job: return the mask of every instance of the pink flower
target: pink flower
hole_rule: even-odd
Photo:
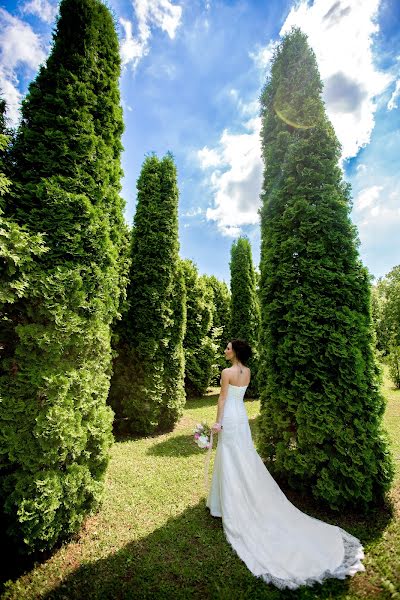
[[[194,436],[195,439],[198,439],[199,438],[199,434],[197,433],[195,433]]]

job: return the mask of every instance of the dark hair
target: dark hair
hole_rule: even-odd
[[[251,358],[252,354],[252,350],[250,346],[246,340],[240,339],[231,339],[232,348],[234,351],[238,360],[244,364]]]

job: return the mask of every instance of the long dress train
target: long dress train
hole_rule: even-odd
[[[309,586],[329,578],[343,579],[365,569],[361,561],[364,557],[363,547],[358,539],[341,528],[314,518],[297,509],[286,497],[265,466],[254,445],[243,399],[247,386],[234,386],[229,384],[222,420],[223,430],[219,432],[212,479],[206,503],[212,516],[221,517],[225,536],[235,551],[254,575],[279,588],[295,589],[303,585]]]

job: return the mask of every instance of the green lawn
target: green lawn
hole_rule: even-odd
[[[316,504],[285,490],[292,502],[309,514],[341,526],[361,539],[364,545],[366,571],[344,581],[330,580],[324,584],[292,592],[281,592],[253,576],[225,540],[221,520],[210,516],[205,506],[205,491],[203,484],[205,452],[198,449],[192,442],[192,431],[195,424],[203,419],[212,422],[216,414],[217,391],[201,399],[188,401],[183,417],[172,433],[148,438],[120,441],[112,447],[104,502],[99,514],[89,518],[75,540],[61,547],[42,563],[29,566],[25,573],[16,575],[5,584],[2,598],[13,599],[53,598],[62,599],[132,598],[265,599],[308,599],[315,598],[351,600],[358,598],[400,598],[400,391],[394,390],[386,378],[383,390],[388,401],[385,423],[392,440],[397,470],[396,481],[390,496],[393,512],[387,507],[365,518],[353,514],[341,515],[320,510]],[[254,437],[259,406],[259,401],[245,401]]]

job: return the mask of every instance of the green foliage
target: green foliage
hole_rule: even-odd
[[[26,295],[30,285],[29,273],[34,263],[34,256],[40,255],[46,251],[42,234],[30,235],[26,228],[3,216],[4,196],[11,190],[11,181],[4,172],[6,167],[6,159],[9,143],[9,137],[6,127],[5,116],[6,104],[4,100],[0,98],[0,255],[1,259],[0,266],[0,312],[2,344],[2,350],[8,344],[7,339],[10,334],[11,319],[3,312],[7,304],[12,305],[17,299]]]
[[[230,294],[228,286],[224,281],[220,281],[213,275],[202,275],[202,277],[212,292],[212,327],[209,334],[216,347],[216,352],[212,367],[211,384],[219,386],[221,372],[227,365],[224,352],[229,336],[230,312]]]
[[[258,397],[258,348],[260,321],[260,306],[257,291],[257,276],[253,265],[250,241],[245,237],[240,237],[232,244],[230,265],[231,275],[231,318],[230,331],[233,338],[245,339],[252,347],[253,355],[248,364],[252,372],[250,384],[246,391],[246,397]]]
[[[390,347],[390,351],[386,358],[387,363],[389,368],[389,374],[396,388],[400,388],[400,346],[393,345]]]
[[[11,305],[21,298],[27,295],[30,287],[30,272],[34,264],[34,258],[49,249],[43,244],[43,238],[41,234],[32,235],[22,226],[3,216],[4,196],[11,188],[11,181],[5,174],[7,153],[9,149],[9,137],[6,127],[5,115],[6,105],[4,100],[0,98],[0,260],[0,329],[1,333],[0,352],[3,361],[9,348],[13,346],[15,335],[12,313],[15,309]]]
[[[1,405],[0,466],[0,493],[10,533],[27,552],[47,549],[76,530],[85,516],[99,505],[112,437],[112,411],[106,404],[111,373],[110,325],[118,316],[125,265],[119,254],[127,233],[123,215],[123,201],[120,197],[122,112],[119,102],[118,80],[120,71],[119,45],[112,18],[107,8],[98,0],[62,0],[51,55],[30,86],[22,108],[22,119],[10,155],[13,186],[5,198],[5,218],[20,226],[24,233],[18,246],[15,241],[16,230],[6,236],[16,251],[8,251],[8,278],[19,269],[24,273],[9,285],[2,310],[7,317],[9,333],[0,378]],[[28,231],[34,244],[35,261],[25,256]],[[42,235],[48,251],[40,252]],[[12,305],[12,289],[18,298]],[[25,286],[26,272],[30,279]]]
[[[315,497],[324,501],[334,509],[351,506],[361,510],[381,501],[393,478],[393,463],[381,423],[385,402],[379,390],[378,369],[374,361],[370,298],[370,277],[360,261],[357,250],[357,232],[349,217],[351,207],[349,186],[343,181],[338,163],[340,147],[332,127],[325,115],[321,96],[322,86],[314,54],[308,45],[306,35],[294,28],[282,41],[275,52],[271,73],[261,95],[262,135],[263,160],[265,164],[261,214],[262,235],[260,277],[261,318],[260,355],[261,409],[259,451],[273,474],[285,478],[292,487],[310,489]]]
[[[116,335],[118,340],[109,400],[117,415],[117,422],[120,430],[142,434],[170,430],[182,414],[185,398],[183,381],[184,375],[184,362],[183,339],[186,320],[184,282],[179,260],[178,221],[178,194],[176,169],[172,156],[168,154],[161,160],[152,155],[145,159],[138,182],[138,200],[132,233],[130,270],[127,296],[121,321],[118,325]]]
[[[400,266],[395,266],[386,277],[379,279],[372,289],[372,313],[375,330],[377,350],[389,367],[389,373],[395,386],[400,387],[400,307]]]
[[[392,346],[400,346],[400,265],[393,268],[386,277],[379,279],[372,289],[372,312],[376,335],[376,341],[378,350],[385,356],[389,353]]]
[[[186,369],[185,370],[185,388],[188,396],[192,396],[204,394],[210,384],[213,373],[213,368],[218,350],[217,342],[212,334],[213,303],[213,292],[205,276],[199,276],[196,265],[190,259],[184,259],[182,265],[185,279],[186,293],[187,323],[184,344]]]
[[[162,410],[160,416],[161,431],[171,431],[183,414],[183,410],[186,400],[186,396],[184,383],[185,369],[185,357],[183,343],[186,327],[186,291],[183,269],[179,259],[174,276],[174,284],[171,288],[170,296],[171,318],[169,330],[169,343],[164,352],[164,374],[165,390],[162,399]]]
[[[7,152],[9,148],[10,140],[10,132],[7,130],[5,113],[6,111],[6,103],[4,99],[0,97],[0,209],[4,207],[4,203],[3,196],[10,190],[11,182],[5,173]]]

